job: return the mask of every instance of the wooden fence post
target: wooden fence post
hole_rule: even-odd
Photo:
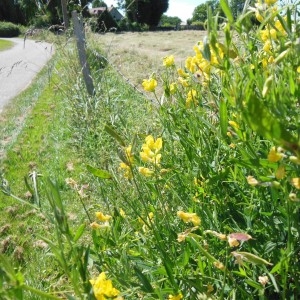
[[[93,96],[95,93],[95,91],[88,62],[87,61],[86,51],[85,44],[85,35],[83,29],[83,23],[81,18],[79,21],[78,15],[76,11],[72,11],[72,16],[74,28],[74,32],[76,37],[77,43],[77,47],[79,56],[79,60],[82,68],[82,71],[87,90],[89,94],[89,95]]]

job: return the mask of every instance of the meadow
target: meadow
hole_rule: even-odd
[[[30,88],[16,99],[2,117],[0,139],[2,143],[0,208],[3,212],[0,221],[0,295],[4,299],[222,299],[298,299],[300,294],[299,234],[300,172],[299,116],[300,76],[299,38],[300,29],[295,17],[299,7],[295,4],[278,9],[274,0],[246,11],[235,21],[225,0],[220,2],[228,20],[220,26],[218,20],[208,12],[207,32],[192,31],[94,34],[87,32],[87,52],[96,94],[89,97],[82,79],[75,46],[69,35],[54,37],[56,55]],[[251,26],[253,17],[260,22],[260,26]]]

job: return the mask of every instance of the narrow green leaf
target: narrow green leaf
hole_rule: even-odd
[[[74,242],[77,242],[84,232],[84,230],[86,226],[85,224],[81,224],[77,230],[73,239]]]
[[[108,125],[105,125],[104,130],[108,133],[117,141],[118,141],[121,146],[125,147],[126,145],[122,138],[121,137],[113,128]]]
[[[230,23],[233,23],[234,21],[233,14],[232,16],[231,10],[230,8],[227,0],[220,0],[220,3],[221,7],[227,18]]]
[[[228,137],[227,136],[228,117],[227,110],[227,106],[225,100],[221,99],[220,104],[220,121],[221,133],[224,138]]]
[[[135,267],[133,267],[136,274],[142,284],[142,288],[145,292],[149,293],[153,293],[154,291],[153,286],[152,288],[151,284],[148,279],[138,268],[134,266]]]
[[[264,264],[268,265],[272,265],[273,264],[251,253],[245,252],[236,252],[234,253],[240,255],[244,258],[250,262],[258,265]]]
[[[89,165],[87,165],[87,169],[90,173],[99,178],[104,179],[110,179],[112,178],[109,172],[107,172],[107,171],[95,168]]]
[[[263,101],[259,100],[256,96],[252,95],[248,102],[247,106],[248,107],[244,109],[243,114],[245,119],[252,129],[254,131],[263,136],[267,139],[273,141],[277,144],[281,145],[290,150],[296,152],[300,151],[300,146],[296,138],[292,136],[292,134],[286,130],[285,126],[279,122],[279,120],[270,112],[269,108],[265,105]]]

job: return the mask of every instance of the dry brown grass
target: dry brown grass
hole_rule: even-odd
[[[116,34],[114,33],[98,34],[94,34],[90,37],[93,41],[101,46],[110,62],[135,85],[138,86],[141,84],[143,78],[147,78],[150,74],[158,72],[162,66],[162,61],[163,57],[173,54],[175,57],[176,64],[178,67],[185,64],[184,63],[187,56],[194,55],[193,47],[197,42],[202,40],[206,33],[205,31],[170,31],[168,32],[146,32],[130,33],[132,32]]]

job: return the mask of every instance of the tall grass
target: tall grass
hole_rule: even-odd
[[[21,300],[24,290],[44,298],[115,299],[296,299],[299,295],[299,191],[299,83],[300,79],[299,26],[295,17],[299,8],[296,4],[277,9],[273,0],[247,9],[235,22],[226,1],[220,2],[227,19],[220,33],[217,18],[209,16],[207,38],[194,45],[194,55],[187,58],[184,67],[178,68],[172,55],[163,58],[164,71],[143,80],[142,87],[157,101],[155,106],[122,82],[105,63],[101,49],[90,42],[90,59],[97,88],[96,97],[90,97],[84,91],[78,66],[60,63],[61,80],[60,85],[71,117],[69,125],[73,132],[73,145],[86,168],[77,178],[67,178],[66,183],[81,206],[80,222],[74,225],[67,216],[71,205],[63,199],[65,186],[47,178],[37,178],[39,188],[32,190],[41,205],[53,229],[51,237],[44,239],[60,270],[61,287],[47,292],[27,284],[21,273],[14,270],[5,256],[1,265],[2,292]],[[64,48],[65,62],[75,60],[73,48]],[[258,27],[251,27],[253,17],[261,23]],[[156,92],[163,89],[163,96]]]

